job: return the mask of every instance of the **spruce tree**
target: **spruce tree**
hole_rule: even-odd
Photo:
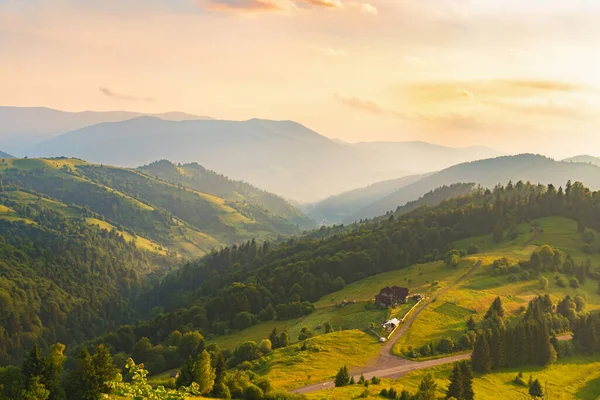
[[[96,400],[101,397],[102,392],[96,384],[96,379],[92,356],[89,353],[86,348],[83,348],[77,357],[76,364],[77,362],[76,368],[69,373],[66,384],[66,390],[68,399],[73,400]]]
[[[436,393],[437,385],[435,382],[434,377],[432,373],[427,373],[422,380],[419,386],[419,389],[415,396],[415,400],[436,400]]]
[[[181,369],[178,377],[176,381],[176,386],[178,387],[185,386],[189,386],[194,380],[194,362],[191,356],[189,356],[187,361],[183,365]]]
[[[505,314],[505,312],[500,297],[496,297],[492,304],[486,313],[484,317],[484,319],[488,319],[498,317],[503,318]]]
[[[339,371],[336,376],[335,379],[335,386],[338,387],[346,386],[350,383],[350,379],[349,372],[347,366],[343,366]]]
[[[491,372],[492,365],[491,354],[490,348],[488,343],[487,334],[483,333],[478,335],[476,340],[474,349],[471,357],[473,369],[474,371],[482,373],[487,373]]]
[[[529,394],[534,398],[543,398],[543,393],[542,386],[539,380],[540,379],[537,379],[531,383],[529,387]]]
[[[114,364],[109,349],[102,344],[97,347],[97,352],[93,355],[92,360],[94,375],[93,379],[95,388],[97,388],[100,393],[108,393],[109,389],[106,383],[115,380],[119,373],[119,369]]]
[[[276,327],[274,327],[269,336],[269,340],[270,340],[272,344],[272,348],[275,349],[279,348],[279,337],[278,332]]]
[[[463,393],[464,400],[473,400],[475,396],[473,388],[473,375],[470,363],[467,361],[462,361],[460,364]]]
[[[455,398],[456,399],[463,399],[464,397],[463,379],[461,366],[457,363],[454,363],[452,374],[450,378],[450,383],[447,390],[445,399]]]
[[[21,372],[22,372],[24,380],[25,388],[28,389],[30,385],[32,379],[39,376],[42,380],[47,370],[46,360],[42,357],[41,352],[37,344],[34,344],[32,349],[26,356],[22,364]],[[43,383],[43,380],[37,383]]]

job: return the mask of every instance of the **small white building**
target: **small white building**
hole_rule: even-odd
[[[382,326],[385,329],[389,331],[394,330],[398,325],[399,327],[400,322],[397,318],[393,318],[383,323]]]

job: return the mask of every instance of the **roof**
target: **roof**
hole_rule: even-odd
[[[409,294],[409,289],[403,287],[393,286],[391,287],[386,287],[382,289],[381,290],[379,294],[380,295],[399,297],[405,297]]]
[[[384,325],[390,324],[399,325],[400,323],[400,321],[396,318],[392,318],[394,319],[391,319],[385,322]]]

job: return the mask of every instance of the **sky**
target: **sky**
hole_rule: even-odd
[[[124,110],[146,112],[180,111],[222,119],[242,120],[256,117],[279,120],[295,120],[324,135],[350,142],[419,140],[454,146],[484,145],[509,153],[536,152],[559,158],[584,153],[600,156],[600,1],[592,0],[108,0],[93,2],[81,0],[0,0],[0,105],[43,106],[70,111],[97,110]]]

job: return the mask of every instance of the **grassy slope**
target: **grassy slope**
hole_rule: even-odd
[[[308,350],[299,352],[299,345],[289,346],[283,349],[278,349],[266,357],[264,362],[257,368],[256,372],[269,378],[275,388],[291,389],[333,378],[335,374],[342,366],[346,365],[350,368],[364,366],[373,361],[379,352],[380,346],[376,338],[357,330],[352,330],[341,332],[336,332],[312,338],[307,340]]]
[[[565,218],[552,217],[538,219],[540,236],[530,244],[525,243],[533,236],[528,225],[520,225],[520,236],[513,241],[492,245],[490,236],[475,238],[458,243],[454,246],[461,249],[471,243],[477,244],[484,251],[469,258],[484,260],[481,269],[467,281],[443,295],[433,304],[421,313],[419,317],[407,332],[394,346],[393,352],[398,355],[409,346],[417,348],[431,341],[437,341],[443,337],[450,336],[456,339],[466,330],[466,320],[472,312],[476,318],[482,318],[495,296],[501,296],[505,309],[514,316],[519,312],[519,308],[527,303],[533,297],[547,293],[556,301],[568,294],[573,296],[579,294],[587,299],[587,309],[600,309],[600,295],[596,294],[597,283],[590,279],[578,289],[558,287],[554,282],[555,274],[546,272],[542,274],[551,282],[546,290],[541,290],[538,279],[508,283],[508,275],[493,276],[491,270],[493,261],[501,257],[506,257],[513,261],[527,258],[539,246],[547,244],[571,254],[577,264],[585,260],[590,256],[581,252],[580,248],[583,243],[575,221]],[[591,257],[593,264],[598,265],[600,256],[596,254]]]
[[[516,400],[529,399],[526,388],[512,383],[518,372],[523,372],[526,380],[531,375],[547,386],[550,400],[566,400],[570,399],[591,400],[598,399],[600,391],[600,356],[590,357],[577,356],[560,360],[549,368],[543,369],[539,367],[525,367],[518,369],[508,369],[483,376],[476,376],[474,382],[474,390],[477,400]],[[370,395],[366,399],[382,399],[378,395],[382,388],[394,387],[398,392],[405,389],[414,394],[417,390],[420,381],[426,372],[433,372],[438,386],[437,396],[444,396],[452,366],[448,365],[429,369],[413,372],[400,379],[383,380],[382,384],[368,387]],[[307,398],[311,400],[325,400],[357,398],[364,391],[364,387],[359,386],[341,387],[308,394]]]
[[[297,228],[281,217],[263,218],[269,211],[263,210],[257,211],[244,202],[233,203],[211,194],[178,186],[132,170],[95,166],[77,159],[8,159],[0,165],[0,172],[21,184],[59,200],[55,206],[65,212],[72,210],[63,203],[74,203],[104,216],[107,222],[114,226],[123,226],[123,231],[131,231],[142,237],[139,245],[151,249],[166,247],[188,256],[199,256],[226,243],[243,241],[251,238],[266,239],[281,233],[297,232]],[[170,222],[157,213],[158,209],[164,209],[176,215]],[[3,213],[1,217],[5,219],[15,219],[8,213]],[[18,175],[13,168],[28,174]]]

